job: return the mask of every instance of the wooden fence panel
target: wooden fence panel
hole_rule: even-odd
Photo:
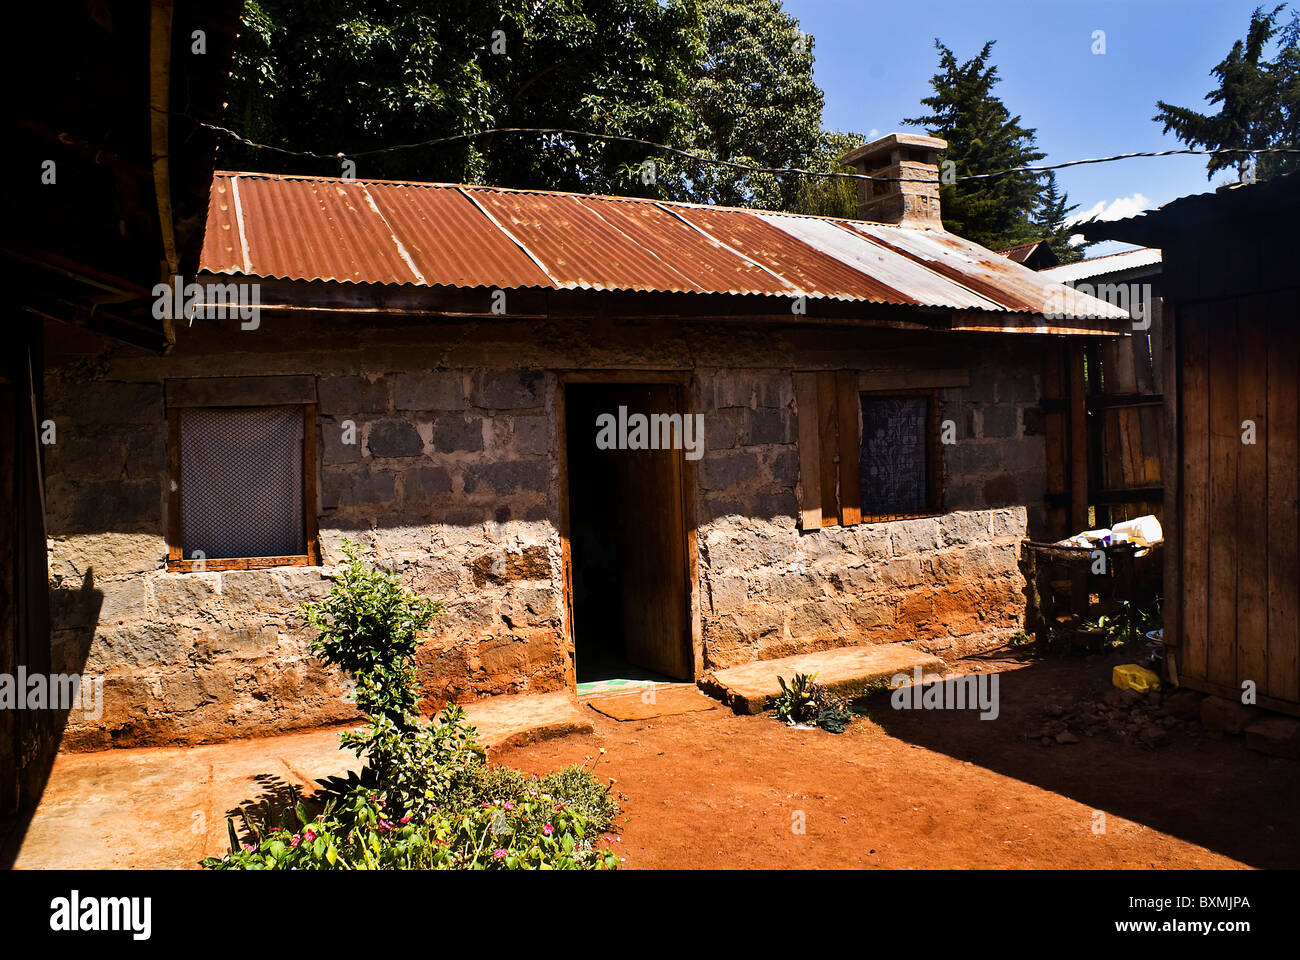
[[[1209,307],[1209,493],[1208,526],[1209,569],[1207,583],[1211,585],[1208,620],[1208,681],[1219,685],[1236,686],[1237,539],[1236,514],[1238,459],[1241,441],[1237,411],[1237,372],[1236,351],[1227,345],[1239,343],[1235,301],[1219,301]]]
[[[1162,397],[1158,385],[1162,375],[1154,352],[1162,345],[1163,304],[1155,297],[1147,307],[1151,322],[1148,330],[1134,329],[1129,337],[1101,342],[1090,354],[1084,372],[1091,416],[1088,430],[1090,462],[1088,500],[1093,512],[1093,524],[1100,527],[1111,526],[1123,520],[1149,514],[1163,518],[1163,484],[1161,442],[1163,428]]]
[[[1208,582],[1209,425],[1208,338],[1208,308],[1203,304],[1180,305],[1182,352],[1182,486],[1183,490],[1181,544],[1183,593],[1180,674],[1204,680],[1208,673],[1208,596],[1202,585]],[[1177,602],[1176,596],[1165,602]]]
[[[1268,475],[1267,480],[1268,552],[1267,590],[1268,614],[1268,696],[1293,703],[1300,702],[1300,518],[1298,468],[1300,453],[1300,333],[1294,318],[1294,301],[1279,293],[1268,304],[1267,403],[1266,415]]]
[[[1267,324],[1263,322],[1261,297],[1240,301],[1237,352],[1237,375],[1236,446],[1238,454],[1236,504],[1237,571],[1235,685],[1251,680],[1260,694],[1268,693],[1267,640],[1268,633],[1267,560],[1270,535],[1267,519],[1267,430],[1269,425],[1265,410],[1267,390]],[[1247,443],[1243,433],[1247,422],[1255,427],[1254,443]]]

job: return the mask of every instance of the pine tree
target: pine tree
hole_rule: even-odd
[[[1085,242],[1075,244],[1070,241],[1073,230],[1066,222],[1072,212],[1078,208],[1078,204],[1069,204],[1068,195],[1059,191],[1055,172],[1049,172],[1045,178],[1046,184],[1041,195],[1035,220],[1039,237],[1045,241],[1062,264],[1082,259],[1084,250],[1091,244]]]
[[[1163,123],[1163,132],[1173,132],[1177,138],[1191,147],[1234,150],[1209,157],[1207,179],[1220,169],[1236,167],[1243,180],[1252,166],[1252,152],[1265,147],[1300,147],[1300,13],[1293,12],[1289,25],[1280,29],[1276,22],[1285,5],[1279,5],[1266,14],[1260,7],[1254,10],[1244,40],[1237,40],[1226,57],[1210,73],[1219,80],[1219,86],[1204,97],[1208,103],[1221,105],[1218,114],[1205,114],[1159,101],[1155,121]],[[1255,176],[1262,178],[1300,168],[1297,155],[1261,154],[1255,167]],[[1264,58],[1265,50],[1280,30],[1280,50],[1276,59],[1270,62]]]
[[[949,145],[940,157],[941,171],[948,169],[958,177],[993,172],[1030,164],[1046,156],[1035,148],[1035,130],[1021,126],[1021,117],[1012,116],[1000,98],[992,92],[999,79],[997,67],[989,62],[994,42],[986,42],[977,56],[960,63],[952,50],[936,39],[940,68],[930,81],[935,93],[920,102],[931,110],[930,115],[902,120],[905,124],[923,127],[933,135],[947,140]],[[985,179],[941,183],[940,199],[944,228],[994,250],[1038,238],[1036,218],[1041,188],[1034,174],[1009,174]]]

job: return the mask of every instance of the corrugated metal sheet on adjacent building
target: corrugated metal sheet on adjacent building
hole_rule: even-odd
[[[1162,262],[1162,251],[1157,248],[1142,247],[1135,249],[1078,261],[1042,270],[1042,274],[1055,282],[1072,283],[1129,271],[1158,267]]]
[[[788,296],[979,311],[1125,318],[1122,311],[1056,283],[1004,257],[946,233],[871,223],[647,200],[469,186],[219,172],[214,180],[201,268],[212,273],[290,279],[403,285]]]

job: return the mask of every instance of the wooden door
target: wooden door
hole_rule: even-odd
[[[688,618],[687,566],[683,495],[682,449],[619,450],[616,472],[616,518],[622,574],[623,613],[627,660],[632,664],[675,678],[692,679]],[[626,385],[614,391],[618,404],[627,406],[629,414],[680,413],[678,388],[671,384]]]

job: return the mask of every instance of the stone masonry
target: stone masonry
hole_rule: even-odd
[[[345,537],[443,607],[420,651],[426,707],[488,695],[563,689],[575,674],[563,604],[556,370],[688,369],[687,410],[705,414],[705,454],[695,468],[697,662],[705,670],[841,645],[918,640],[933,653],[960,655],[994,646],[1022,624],[1024,599],[1017,564],[1020,540],[1042,520],[1045,465],[1038,396],[1041,355],[1033,338],[910,339],[869,331],[816,334],[709,324],[668,328],[633,322],[378,324],[363,330],[356,322],[270,318],[256,334],[210,322],[179,331],[177,347],[165,358],[58,329],[59,354],[50,357],[46,404],[58,437],[46,450],[52,610],[58,669],[104,676],[105,706],[100,720],[69,716],[64,749],[226,739],[347,720],[346,683],[313,658],[299,608],[324,594]],[[320,538],[325,566],[186,574],[166,572],[167,450],[164,382],[171,378],[291,375],[316,377]],[[969,372],[969,386],[941,389],[941,416],[957,424],[957,442],[944,448],[944,513],[935,517],[802,532],[797,528],[799,468],[792,371],[812,369],[896,370],[955,366]]]

